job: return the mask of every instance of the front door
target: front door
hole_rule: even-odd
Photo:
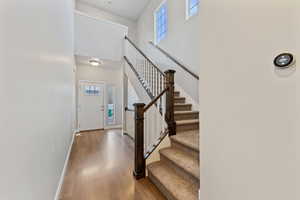
[[[83,81],[79,81],[78,98],[78,119],[79,123],[78,126],[80,131],[91,130],[103,129],[104,127],[104,85],[100,83]]]

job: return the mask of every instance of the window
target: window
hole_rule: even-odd
[[[155,16],[155,42],[158,43],[163,39],[165,38],[167,31],[167,7],[166,2],[163,2],[157,10],[156,9]]]
[[[116,98],[117,88],[115,86],[111,85],[107,85],[107,124],[112,125],[116,123],[116,117],[115,113],[116,105]]]
[[[187,19],[188,19],[193,16],[197,14],[199,9],[199,0],[187,0]]]
[[[86,85],[85,88],[85,95],[88,96],[100,96],[100,88],[97,86],[90,85]]]

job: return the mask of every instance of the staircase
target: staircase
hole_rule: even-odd
[[[139,53],[131,58],[124,57],[126,61],[151,99],[152,101],[146,106],[143,104],[135,105],[135,170],[134,172],[136,179],[144,178],[146,168],[150,180],[161,192],[168,200],[194,200],[198,199],[198,193],[200,186],[199,149],[199,112],[192,110],[193,105],[186,102],[186,98],[180,95],[180,91],[174,91],[174,74],[171,69],[164,73],[128,38],[126,37],[131,47]],[[148,109],[155,105],[160,111],[160,115],[165,116],[165,121],[163,120],[167,125],[166,131],[161,133],[158,141],[154,141],[150,151],[144,150],[145,144],[150,143],[145,141],[145,137],[150,134],[156,134],[152,132],[145,133],[144,124],[144,116],[147,116]],[[154,149],[158,148],[160,143],[168,135],[171,142],[171,146],[159,150],[160,160],[149,164],[145,167],[145,161],[154,151]],[[163,95],[166,95],[166,104],[161,103]],[[176,128],[174,130],[174,124],[176,124]],[[134,61],[137,56],[137,61]]]
[[[193,105],[185,104],[185,98],[180,96],[180,92],[175,92],[175,116],[177,128],[176,135],[170,137],[171,143],[171,147],[160,150],[160,161],[151,164],[147,166],[148,171],[148,175],[150,179],[164,195],[169,200],[194,200],[198,199],[198,192],[200,185],[199,153],[199,112],[191,110]]]

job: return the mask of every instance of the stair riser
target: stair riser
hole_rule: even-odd
[[[199,153],[200,152],[195,150],[191,148],[189,148],[189,147],[177,142],[173,140],[171,140],[171,146],[174,148],[176,148],[182,151],[187,153],[193,157],[194,159],[199,160],[200,160]]]
[[[175,111],[191,111],[192,106],[190,105],[181,105],[179,106],[175,105],[174,108]]]
[[[158,189],[168,200],[178,200],[180,199],[176,199],[161,183],[151,172],[152,171],[148,170],[148,176],[150,180]]]
[[[176,126],[176,130],[178,133],[186,131],[194,130],[198,130],[199,128],[199,123],[195,123],[191,124],[179,125]]]
[[[185,98],[175,98],[174,101],[176,103],[185,103]]]
[[[174,96],[177,97],[179,97],[180,96],[180,92],[174,92]]]
[[[199,119],[199,114],[197,113],[189,113],[185,114],[175,114],[175,120],[188,120],[195,119]]]
[[[162,154],[160,154],[160,158],[162,162],[163,162],[171,168],[175,170],[178,175],[179,175],[186,180],[193,183],[197,188],[200,188],[200,183],[199,179],[192,174],[186,171],[182,168],[179,166],[174,162],[169,159]]]

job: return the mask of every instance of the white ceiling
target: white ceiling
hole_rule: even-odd
[[[149,0],[78,0],[78,2],[82,2],[90,5],[91,6],[96,7],[120,16],[136,21],[142,11],[146,6],[148,4]]]
[[[120,69],[122,66],[122,62],[120,61],[114,61],[102,59],[100,59],[102,63],[100,66],[97,67],[112,69]],[[79,65],[83,65],[87,66],[94,67],[89,64],[89,62],[93,57],[77,55],[75,57],[76,64]]]

